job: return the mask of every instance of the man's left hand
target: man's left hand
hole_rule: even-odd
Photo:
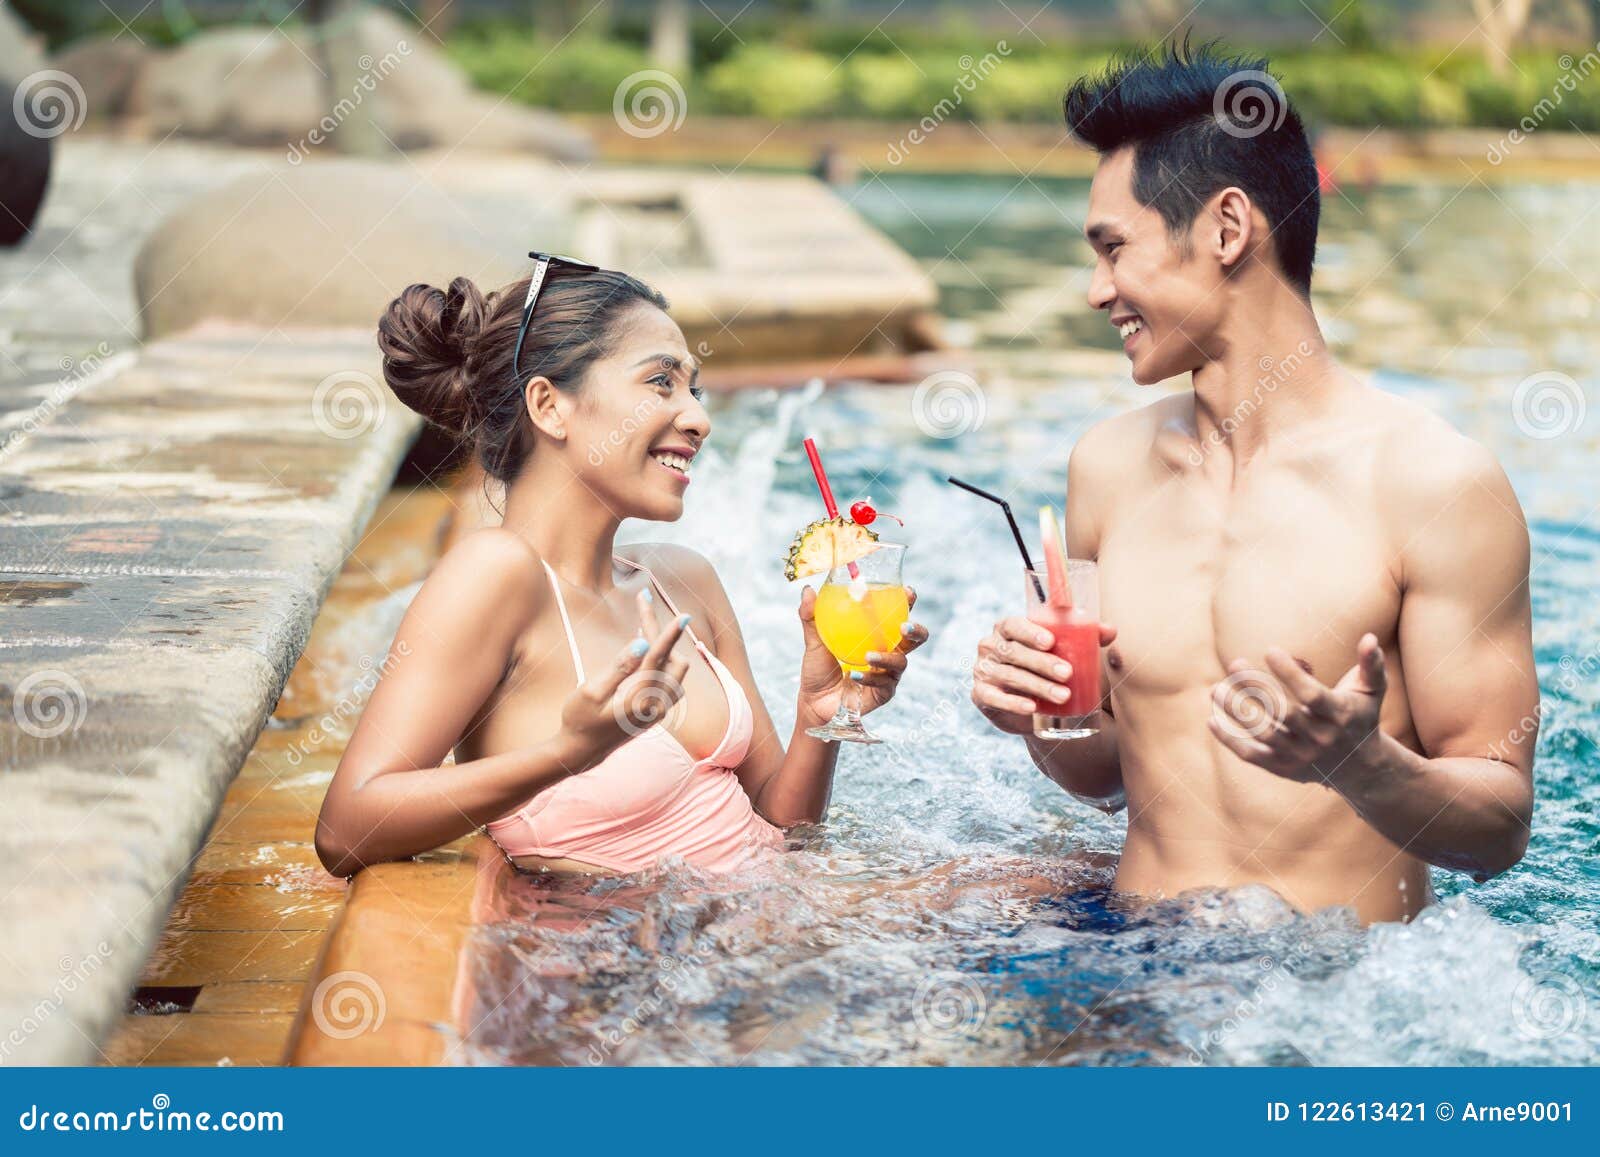
[[[1264,654],[1272,679],[1239,658],[1228,665],[1229,677],[1213,686],[1213,711],[1207,724],[1219,743],[1244,760],[1296,782],[1322,782],[1333,788],[1340,774],[1360,771],[1370,762],[1365,756],[1379,741],[1378,719],[1387,684],[1383,653],[1375,635],[1367,633],[1359,640],[1357,662],[1331,689],[1309,673],[1287,652],[1274,646]]]

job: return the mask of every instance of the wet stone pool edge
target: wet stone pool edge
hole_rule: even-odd
[[[73,1064],[98,1060],[98,1044],[119,1016],[235,775],[282,691],[330,585],[388,487],[417,429],[416,418],[384,398],[370,333],[350,331],[275,332],[211,325],[151,344],[18,423],[9,420],[0,460],[0,592],[6,611],[0,670],[10,709],[0,712],[0,805],[12,819],[0,837],[0,913],[17,948],[0,959],[0,1017],[18,1030],[1,1043],[3,1064]],[[341,426],[325,385],[332,372],[372,392],[373,406],[357,427]]]

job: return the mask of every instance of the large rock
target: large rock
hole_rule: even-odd
[[[50,78],[38,76],[45,65],[32,36],[9,9],[0,4],[0,96],[8,106],[0,116],[0,246],[13,246],[27,235],[40,208],[49,179],[52,136],[66,130],[82,111],[76,95]],[[35,99],[45,101],[35,110],[25,102],[22,116],[12,115],[14,99],[26,102]],[[41,113],[45,120],[33,120],[34,111]]]
[[[140,71],[129,97],[129,111],[140,118],[151,133],[160,138],[173,133],[191,136],[209,136],[221,131],[225,103],[221,97],[240,68],[254,56],[271,51],[279,35],[267,27],[217,29],[201,33],[176,48],[153,54]]]
[[[87,112],[89,119],[106,120],[121,118],[129,112],[130,99],[144,65],[150,54],[143,44],[128,36],[92,38],[74,43],[54,58],[53,67],[75,77],[85,94]]]
[[[171,333],[211,317],[278,327],[345,325],[372,327],[396,292],[417,280],[443,286],[454,275],[470,276],[487,290],[509,282],[522,274],[530,237],[550,236],[551,225],[532,210],[512,214],[499,202],[472,203],[458,190],[447,195],[419,178],[414,170],[373,162],[321,159],[298,167],[285,164],[198,197],[162,224],[148,239],[134,263],[135,290],[147,337]]]
[[[39,45],[40,38],[34,33],[4,4],[0,2],[0,75],[12,82],[6,86],[5,96],[9,100],[14,83],[46,67]]]
[[[588,135],[553,114],[506,103],[474,92],[459,69],[438,52],[430,35],[378,8],[363,9],[349,34],[339,37],[339,50],[358,53],[349,88],[330,94],[317,64],[322,50],[307,28],[205,31],[171,52],[154,54],[141,71],[130,105],[153,132],[224,138],[239,145],[281,147],[295,160],[314,152],[338,152],[340,129],[352,117],[370,118],[385,142],[400,149],[461,147],[527,152],[565,160],[587,160],[594,151]]]

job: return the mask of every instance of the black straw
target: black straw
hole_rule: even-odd
[[[956,486],[999,505],[1003,510],[1041,603],[1048,601],[1043,588],[1039,580],[1024,540],[1008,502],[998,496],[950,475],[946,480]]]

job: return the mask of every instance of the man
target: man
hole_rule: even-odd
[[[1021,617],[1005,618],[980,645],[972,700],[998,728],[1024,736],[1037,766],[1072,795],[1110,811],[1127,805],[1129,826],[1115,886],[1132,894],[1173,895],[1194,887],[1265,884],[1302,910],[1349,904],[1364,922],[1408,919],[1430,901],[1428,864],[1490,877],[1516,864],[1526,848],[1532,807],[1531,763],[1538,696],[1530,633],[1528,533],[1516,497],[1492,456],[1424,409],[1363,384],[1330,357],[1309,300],[1319,207],[1317,170],[1300,120],[1260,60],[1231,59],[1212,49],[1175,49],[1074,83],[1064,101],[1069,130],[1100,153],[1084,230],[1097,256],[1088,298],[1122,334],[1134,381],[1146,385],[1189,374],[1191,387],[1093,427],[1075,444],[1067,471],[1068,552],[1099,563],[1107,699],[1105,728],[1089,740],[1036,740],[1029,718],[1037,706],[1064,703],[1068,669],[1049,653],[1049,633]]]

